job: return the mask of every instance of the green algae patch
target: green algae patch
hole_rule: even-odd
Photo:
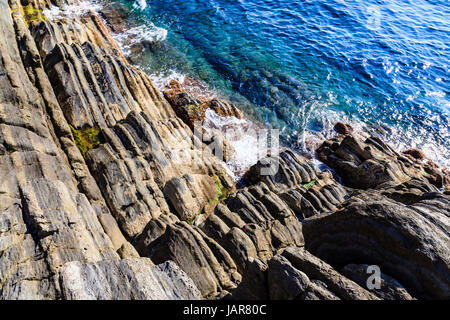
[[[43,21],[48,20],[46,16],[43,14],[42,10],[35,8],[31,3],[23,8],[24,12],[24,17],[27,24],[29,25],[36,21]]]
[[[97,127],[91,127],[93,128],[88,127],[81,129],[76,129],[70,125],[71,130],[74,138],[75,143],[84,157],[86,156],[86,152],[93,149],[101,144],[100,137],[101,130]]]
[[[33,6],[33,4],[28,4],[27,6],[23,6],[19,5],[18,8],[11,9],[11,13],[18,12],[22,16],[24,21],[28,28],[33,22],[40,21],[45,21],[49,19],[44,15],[42,10]]]
[[[317,180],[311,180],[310,182],[302,185],[304,188],[308,189],[315,185],[316,181]]]
[[[25,15],[23,7],[20,4],[17,8],[11,9],[11,13],[15,13],[16,12],[20,14],[23,18],[23,19],[27,25],[28,27],[28,25],[25,20]]]
[[[207,214],[212,213],[217,204],[223,201],[228,198],[228,197],[231,193],[232,189],[230,189],[224,186],[219,176],[215,175],[209,177],[215,179],[215,183],[216,193],[214,197],[214,198],[209,199],[203,208],[201,209],[196,217],[201,214]]]
[[[426,176],[430,176],[430,175],[423,166],[420,166],[421,171],[422,175]]]
[[[228,197],[229,193],[229,192],[225,186],[224,187],[219,177],[217,176],[215,176],[216,182],[215,180],[215,184],[217,191],[215,198],[209,200],[210,203],[216,203],[220,202],[224,200]]]

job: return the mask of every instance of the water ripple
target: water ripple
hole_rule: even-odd
[[[448,83],[450,63],[450,8],[447,1],[405,0],[279,0],[275,1],[263,0],[147,0],[145,10],[135,13],[133,18],[144,24],[150,22],[169,31],[164,45],[149,49],[139,57],[139,63],[150,72],[159,73],[163,70],[172,70],[199,78],[237,103],[253,118],[283,130],[285,142],[301,141],[312,132],[322,132],[325,136],[336,120],[344,120],[365,128],[389,127],[388,139],[398,147],[415,146],[423,148],[433,159],[450,167],[449,117],[450,107]],[[134,1],[113,0],[132,7]]]

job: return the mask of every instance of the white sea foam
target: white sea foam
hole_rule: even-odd
[[[185,75],[177,71],[173,70],[169,70],[169,71],[151,74],[150,77],[151,77],[154,84],[161,92],[167,90],[170,80],[175,80],[179,82],[179,83],[183,83],[185,79]]]
[[[145,23],[147,24],[133,27],[121,33],[112,33],[112,36],[122,50],[125,55],[129,55],[131,52],[130,50],[132,46],[141,43],[153,43],[163,41],[167,38],[167,30],[156,26],[150,22]],[[58,7],[53,5],[49,8],[43,10],[44,15],[50,20],[54,20],[66,17],[73,17],[85,15],[91,11],[97,14],[103,6],[96,2],[83,0],[66,6],[61,9]],[[132,5],[137,9],[144,10],[147,6],[146,0],[138,0]]]
[[[316,131],[305,129],[297,135],[297,146],[303,154],[313,159],[315,156],[315,150],[327,139],[334,137],[336,133],[333,126],[338,122],[342,122],[351,125],[354,130],[353,135],[363,140],[369,136],[366,125],[362,122],[355,119],[352,119],[338,112],[324,108],[325,109],[315,111],[306,116],[303,127],[306,127],[308,122],[311,121],[310,118],[313,114],[316,119],[319,119],[322,127],[320,131]]]
[[[234,180],[238,180],[245,172],[249,168],[259,160],[267,155],[269,150],[266,140],[261,133],[260,128],[256,126],[253,122],[247,119],[238,119],[234,117],[222,117],[209,108],[206,112],[203,128],[210,133],[221,136],[234,148],[235,152],[231,160],[223,164],[227,171]],[[276,145],[270,149],[272,155],[275,155],[279,151],[277,147],[278,141],[276,141]]]
[[[255,133],[258,129],[256,125],[249,120],[230,117],[221,117],[211,110],[207,110],[204,128],[213,132],[220,133],[231,145],[235,149],[235,153],[231,161],[224,163],[225,168],[235,180],[239,179],[246,170],[267,154],[267,150],[262,148]],[[412,128],[408,130],[393,127],[388,129],[389,135],[380,136],[396,150],[400,151],[415,147],[419,148],[433,161],[446,167],[450,167],[450,151],[436,142],[431,133],[422,128]],[[364,140],[368,135],[369,127],[361,121],[347,117],[339,112],[335,112],[324,107],[321,112],[313,107],[310,114],[314,113],[314,117],[318,118],[318,113],[322,113],[321,120],[323,127],[320,132],[305,130],[298,135],[297,146],[315,162],[314,151],[323,141],[335,135],[333,127],[336,122],[340,121],[351,124],[355,129],[355,134]],[[134,27],[122,33],[112,35],[121,48],[125,55],[129,55],[132,46],[143,42],[151,43],[167,40],[167,30],[156,26],[150,22],[146,24]],[[44,15],[50,20],[84,15],[92,11],[98,13],[102,7],[100,4],[90,1],[81,1],[74,4],[68,5],[63,9],[53,6],[43,11]],[[159,90],[163,91],[167,89],[167,85],[172,78],[181,83],[185,81],[185,75],[175,70],[170,70],[151,75],[154,83]],[[137,10],[144,10],[147,6],[146,0],[136,0],[132,6]],[[430,91],[425,94],[445,99],[445,92],[439,91]],[[390,63],[384,63],[386,73],[397,72]],[[308,115],[303,114],[305,127],[309,120]],[[448,137],[448,131],[443,131],[441,137]],[[423,70],[429,68],[430,64],[425,62]],[[443,81],[437,77],[436,81]]]
[[[428,131],[424,128],[414,127],[412,126],[407,129],[394,127],[390,127],[389,136],[383,137],[396,151],[403,151],[412,148],[417,148],[423,151],[427,158],[440,165],[447,168],[450,168],[450,150],[444,146],[441,145],[435,140],[434,133]],[[439,134],[445,141],[450,136],[448,132],[444,127]]]
[[[88,13],[92,11],[96,13],[103,7],[99,4],[94,2],[88,1],[81,1],[68,5],[64,6],[62,10],[59,7],[52,5],[49,9],[47,8],[43,10],[43,14],[51,21],[62,18],[67,17],[71,17],[80,16]]]
[[[167,30],[156,26],[153,23],[149,22],[146,24],[133,27],[123,32],[119,33],[113,33],[112,36],[119,46],[123,52],[125,56],[129,56],[131,53],[131,48],[135,45],[141,43],[153,43],[165,41],[167,37]]]
[[[56,19],[61,16],[61,12],[60,8],[53,5],[52,4],[50,8],[45,8],[43,11],[44,16],[50,20],[52,21]]]
[[[146,0],[138,0],[133,3],[133,8],[143,10],[148,7],[147,6]]]
[[[350,124],[354,129],[354,136],[364,141],[367,138],[372,134],[378,136],[395,150],[399,152],[412,148],[418,148],[423,151],[427,158],[444,167],[450,168],[450,151],[435,140],[435,133],[428,131],[427,129],[416,126],[412,123],[409,128],[393,126],[386,127],[382,125],[378,127],[375,125],[371,126],[358,119],[349,117],[333,110],[325,109],[321,112],[316,110],[314,116],[319,117],[322,125],[322,130],[319,132],[309,130],[305,130],[298,136],[297,145],[303,153],[314,159],[315,150],[323,141],[336,135],[334,128],[335,123],[339,121]],[[449,137],[448,129],[442,128],[438,135],[444,139]]]

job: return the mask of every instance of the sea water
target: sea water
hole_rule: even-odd
[[[450,167],[449,113],[450,27],[450,4],[445,0],[194,0],[104,0],[102,2],[129,8],[136,41],[146,41],[149,45],[132,60],[150,74],[161,88],[170,77],[180,80],[187,76],[202,80],[219,93],[233,102],[249,117],[269,127],[280,130],[283,143],[301,151],[307,149],[309,140],[323,139],[332,135],[332,127],[336,121],[343,121],[387,140],[399,151],[413,147],[421,148],[431,159],[444,166]],[[121,35],[115,35],[120,42]]]

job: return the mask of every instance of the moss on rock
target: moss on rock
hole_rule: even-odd
[[[74,139],[75,143],[81,152],[84,158],[86,156],[86,152],[96,147],[101,144],[100,137],[101,129],[97,127],[89,127],[81,129],[76,129],[70,125]]]
[[[33,23],[37,21],[44,21],[48,20],[46,16],[44,15],[42,10],[39,8],[37,8],[31,3],[25,6],[20,5],[16,8],[11,9],[11,12],[17,12],[21,14],[23,18],[24,21],[28,27]]]
[[[229,193],[229,190],[224,186],[223,185],[219,177],[217,176],[215,176],[216,179],[215,184],[217,191],[215,198],[211,199],[210,202],[213,203],[217,203],[224,200],[228,197]]]
[[[304,188],[308,189],[315,185],[316,181],[317,180],[311,180],[310,182],[302,185]]]

